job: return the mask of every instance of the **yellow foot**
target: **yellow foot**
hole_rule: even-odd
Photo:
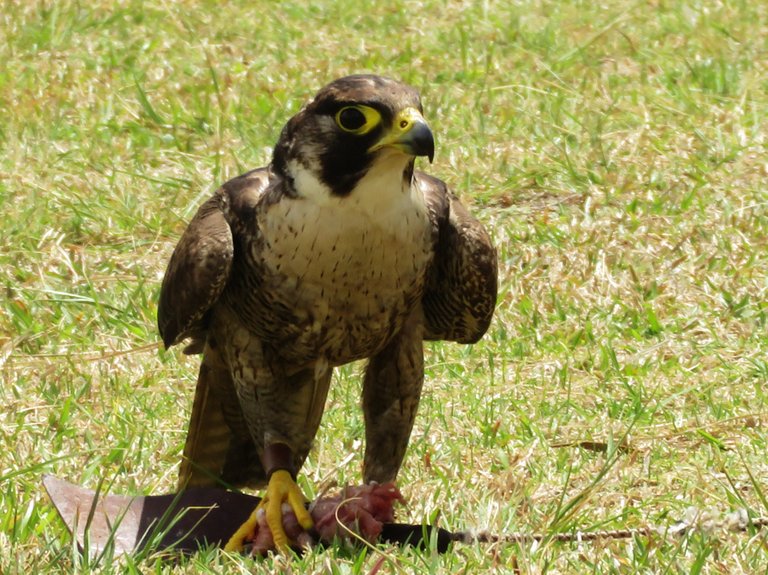
[[[312,529],[313,523],[311,516],[304,506],[305,499],[300,489],[289,473],[284,470],[278,470],[271,475],[266,492],[262,500],[246,522],[241,525],[225,546],[225,551],[242,551],[245,540],[254,534],[258,523],[257,513],[261,508],[265,510],[266,520],[273,537],[275,547],[280,551],[286,551],[289,547],[289,541],[284,529],[282,521],[282,503],[287,502],[296,516],[299,524],[304,530]]]
[[[249,517],[236,531],[230,538],[224,548],[225,551],[232,552],[241,552],[244,547],[245,541],[255,533],[258,524],[257,513],[261,505],[261,502],[254,510]]]

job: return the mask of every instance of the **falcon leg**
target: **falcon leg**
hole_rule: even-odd
[[[224,316],[222,312],[219,320],[227,342],[227,362],[231,370],[242,414],[254,443],[257,447],[268,484],[262,502],[249,519],[230,540],[226,547],[229,551],[241,549],[245,540],[254,533],[258,514],[263,510],[276,547],[282,551],[288,548],[290,542],[283,525],[282,504],[288,503],[302,528],[311,529],[313,522],[305,507],[305,499],[295,480],[298,472],[307,456],[321,419],[332,371],[326,361],[297,371],[288,372],[282,359],[271,349],[238,325],[236,318]],[[227,324],[221,318],[230,320]]]
[[[284,444],[276,443],[266,447],[263,459],[269,478],[267,489],[261,502],[248,519],[233,535],[225,546],[225,551],[237,551],[242,550],[245,540],[256,531],[259,510],[263,509],[276,547],[280,552],[289,549],[289,539],[285,532],[282,521],[283,512],[282,507],[283,503],[288,503],[302,528],[308,530],[312,528],[313,522],[311,516],[305,507],[306,499],[295,481],[295,473],[293,469],[293,455],[289,447]]]
[[[370,359],[366,371],[363,388],[363,405],[366,429],[366,444],[363,475],[366,483],[373,481],[381,483],[394,480],[402,463],[415,418],[423,384],[423,330],[421,309],[412,314],[399,334],[378,354]]]

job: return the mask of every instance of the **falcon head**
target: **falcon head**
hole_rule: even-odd
[[[284,178],[294,193],[302,195],[319,191],[324,195],[347,197],[366,175],[379,172],[395,176],[409,184],[412,176],[414,157],[427,156],[431,163],[434,153],[434,140],[432,132],[422,115],[422,108],[418,92],[413,88],[394,80],[374,75],[352,75],[334,81],[320,90],[312,101],[287,123],[274,150],[272,169]]]

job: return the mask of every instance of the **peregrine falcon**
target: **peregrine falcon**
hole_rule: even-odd
[[[278,548],[287,546],[280,507],[287,501],[305,529],[312,526],[296,478],[317,433],[334,367],[367,358],[362,396],[366,441],[363,469],[365,483],[393,481],[402,464],[423,386],[423,340],[478,341],[490,324],[497,293],[497,256],[488,234],[441,180],[414,169],[416,156],[434,157],[434,135],[425,121],[418,91],[397,81],[374,75],[352,75],[329,83],[283,127],[269,166],[256,169],[226,182],[200,207],[172,254],[161,288],[158,315],[159,330],[166,348],[189,339],[185,353],[203,353],[180,473],[180,487],[215,485],[267,487],[263,503]],[[229,547],[237,547],[243,536],[237,536]]]

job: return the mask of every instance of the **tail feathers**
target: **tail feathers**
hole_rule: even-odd
[[[179,489],[216,486],[231,487],[249,486],[257,487],[263,484],[265,478],[258,453],[244,422],[231,376],[212,349],[206,348],[199,373],[188,431],[179,472]]]

